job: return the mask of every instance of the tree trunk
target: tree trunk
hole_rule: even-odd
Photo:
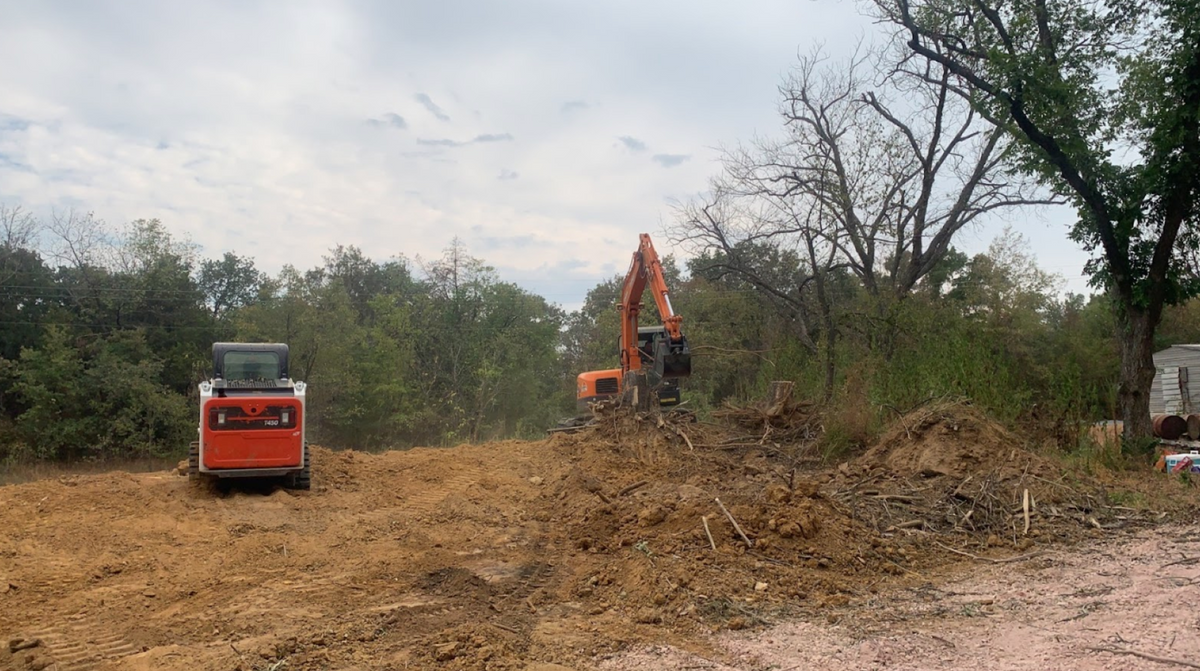
[[[767,400],[764,412],[769,417],[777,417],[783,415],[790,403],[794,387],[794,381],[774,381],[770,383]]]
[[[1155,327],[1150,313],[1142,309],[1126,307],[1118,310],[1118,336],[1121,357],[1120,380],[1118,391],[1118,411],[1124,427],[1123,444],[1132,447],[1146,443],[1152,436],[1152,423],[1149,402],[1150,392],[1156,372],[1153,361],[1153,342]]]
[[[826,403],[832,400],[834,392],[836,367],[835,349],[837,334],[831,317],[827,316],[825,320],[825,350],[823,396]]]
[[[837,334],[832,312],[832,306],[828,299],[823,275],[819,274],[815,278],[818,300],[822,314],[822,326],[825,338],[823,395],[824,401],[828,402],[832,400],[834,391],[836,366],[835,349]]]

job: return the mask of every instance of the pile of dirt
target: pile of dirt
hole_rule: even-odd
[[[1099,528],[1115,525],[1103,488],[1080,473],[1065,472],[1058,464],[1030,450],[1022,440],[974,407],[963,403],[941,403],[922,408],[900,418],[875,446],[856,459],[840,467],[833,495],[853,508],[855,516],[880,532],[905,528],[952,532],[994,545],[1002,538],[1024,547],[1043,534],[1067,539],[1085,527]]]
[[[1049,461],[1027,450],[1019,438],[971,405],[957,402],[937,404],[916,410],[899,419],[877,444],[856,460],[858,464],[873,468],[885,468],[897,476],[952,477],[962,478],[984,472],[1001,474],[1006,477],[1033,474],[1045,477],[1057,477],[1057,468]]]
[[[861,588],[863,575],[884,572],[862,525],[839,510],[820,492],[820,482],[791,472],[762,451],[735,454],[718,450],[690,449],[672,430],[644,427],[617,440],[602,432],[557,437],[548,445],[574,463],[572,469],[549,489],[557,514],[551,521],[567,535],[572,555],[567,597],[595,605],[593,611],[610,612],[641,622],[688,629],[716,626],[742,627],[762,620],[760,611],[785,604],[818,603]]]

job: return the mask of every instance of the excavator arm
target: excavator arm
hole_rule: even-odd
[[[641,234],[638,249],[633,253],[630,267],[623,284],[621,298],[618,308],[621,320],[621,368],[623,372],[636,371],[643,367],[642,357],[639,353],[639,317],[642,307],[642,297],[645,289],[649,286],[662,320],[665,336],[654,341],[651,361],[655,372],[662,378],[686,377],[691,373],[690,354],[686,339],[681,330],[682,317],[674,313],[659,257],[648,234]]]

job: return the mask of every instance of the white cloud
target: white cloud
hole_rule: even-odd
[[[578,303],[593,282],[624,269],[639,232],[657,233],[669,199],[700,192],[716,168],[716,146],[776,130],[776,87],[796,54],[824,36],[868,31],[853,4],[783,0],[580,4],[546,0],[488,3],[460,0],[426,3],[381,0],[171,3],[132,0],[120,3],[6,3],[0,10],[0,62],[22,65],[0,69],[0,200],[37,209],[75,204],[111,222],[155,217],[201,244],[209,256],[236,249],[272,273],[286,262],[309,268],[335,244],[355,244],[378,260],[394,255],[436,257],[455,235],[502,273],[569,306]]]

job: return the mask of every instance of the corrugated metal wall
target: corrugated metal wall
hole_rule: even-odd
[[[1200,345],[1177,345],[1154,354],[1154,361],[1157,373],[1150,394],[1150,406],[1152,414],[1177,414],[1184,415],[1195,412],[1200,412]]]

